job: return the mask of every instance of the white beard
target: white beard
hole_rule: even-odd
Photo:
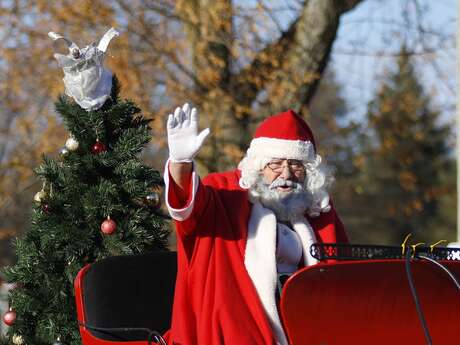
[[[280,177],[273,181],[270,185],[265,182],[262,175],[259,176],[254,186],[249,189],[249,197],[251,202],[259,202],[265,207],[274,212],[278,221],[290,221],[294,220],[300,216],[303,216],[312,203],[313,198],[310,192],[306,190],[303,184],[289,180],[286,180]],[[283,192],[276,189],[279,186],[288,186],[294,188],[288,192]]]

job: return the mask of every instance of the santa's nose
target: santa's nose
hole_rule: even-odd
[[[291,178],[292,174],[290,167],[287,164],[282,167],[282,169],[283,169],[280,175],[280,177],[284,178],[286,180]]]

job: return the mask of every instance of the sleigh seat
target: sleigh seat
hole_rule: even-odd
[[[87,265],[80,270],[74,282],[79,328],[83,345],[135,345],[160,344],[165,343],[159,336],[169,329],[172,311],[172,306],[177,268],[176,252],[153,252],[147,254],[131,256],[113,256]]]

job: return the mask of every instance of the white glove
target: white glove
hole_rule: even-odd
[[[210,132],[209,128],[205,129],[198,134],[198,117],[196,108],[190,108],[189,104],[185,103],[182,108],[178,107],[173,114],[169,114],[167,126],[169,153],[169,157],[172,162],[182,163],[183,162],[192,162],[193,157],[197,154],[203,143],[203,142]]]

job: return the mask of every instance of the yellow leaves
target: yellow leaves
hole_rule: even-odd
[[[412,205],[403,205],[402,210],[403,215],[407,217],[409,217],[413,215],[414,211],[412,207],[410,206]]]
[[[216,32],[222,31],[230,33],[232,28],[232,5],[231,1],[224,1],[213,1],[207,4],[205,13],[208,15],[207,22],[209,23],[206,27],[210,29],[211,31]]]
[[[419,101],[416,95],[412,92],[405,92],[405,93],[401,95],[401,100],[399,106],[400,110],[405,112],[411,116],[414,121],[416,118],[417,108],[418,110],[420,106]]]
[[[382,121],[382,117],[389,116],[402,112],[406,114],[412,121],[417,121],[417,112],[421,106],[421,102],[417,95],[411,90],[409,90],[397,95],[397,97],[388,97],[383,93],[380,94],[381,99],[379,105],[379,110],[378,108],[379,116],[373,119],[377,121]]]
[[[289,103],[289,101],[295,102],[295,96],[300,87],[304,86],[319,78],[319,76],[315,73],[304,73],[300,74],[292,73],[281,70],[278,70],[272,74],[272,86],[269,91],[269,95],[270,103],[275,104],[284,104]]]
[[[364,186],[358,185],[357,184],[354,188],[355,193],[360,194],[364,193],[365,189],[362,187]]]
[[[414,133],[414,139],[419,142],[423,142],[425,139],[425,133],[422,132],[422,131],[418,131]]]
[[[47,126],[38,139],[38,141],[35,146],[39,147],[42,153],[52,153],[57,152],[60,147],[63,146],[69,135],[67,131],[54,115],[45,115]],[[37,159],[41,154],[40,152],[36,152]]]
[[[395,148],[396,144],[395,138],[393,137],[386,137],[383,139],[382,146],[386,151],[391,151]]]
[[[181,16],[188,19],[191,23],[196,24],[199,22],[199,14],[201,13],[199,10],[198,0],[177,0],[175,3],[175,11]]]
[[[427,201],[438,200],[442,198],[443,196],[448,195],[451,191],[449,186],[440,186],[436,187],[432,187],[425,191],[424,194],[424,200]]]
[[[366,163],[366,159],[365,156],[361,155],[357,155],[353,157],[353,164],[356,168],[360,170],[364,168]]]
[[[223,154],[229,159],[235,162],[239,162],[243,158],[244,154],[237,146],[232,144],[228,144],[223,147]]]
[[[394,108],[392,100],[388,99],[384,99],[381,103],[380,108],[380,112],[383,114],[392,112],[394,109],[392,108]]]
[[[33,114],[35,115],[24,116],[17,119],[11,136],[13,141],[17,143],[10,154],[9,159],[4,163],[2,167],[7,174],[3,176],[0,185],[0,192],[5,193],[13,193],[17,188],[11,188],[11,184],[17,187],[28,183],[33,177],[33,168],[39,163],[43,153],[50,154],[57,152],[59,145],[63,145],[67,137],[67,135],[61,124],[57,122],[54,115]]]
[[[222,78],[221,72],[215,69],[214,66],[207,66],[209,67],[202,68],[200,72],[200,82],[212,88],[218,87],[219,84]]]
[[[117,77],[121,83],[122,89],[122,96],[133,100],[143,108],[146,106],[145,101],[146,94],[148,91],[143,86],[141,69],[136,69],[133,65],[132,53],[128,35],[120,35],[113,43],[113,45],[110,49],[110,54],[106,58],[105,63],[113,72]]]
[[[210,65],[209,66],[210,68],[217,69],[224,69],[226,66],[226,61],[222,58],[219,56],[215,54],[212,54],[206,57]]]
[[[236,103],[234,106],[234,114],[237,119],[241,119],[248,114],[252,114],[252,110],[250,106],[248,105],[241,105]]]
[[[75,29],[83,26],[87,23],[93,23],[97,24],[106,23],[106,25],[110,25],[113,21],[114,11],[111,5],[104,1],[76,0],[70,2],[68,1],[62,0],[58,1],[48,2],[48,5],[42,4],[40,8],[42,11],[51,13],[53,19],[67,26],[71,25]]]
[[[418,180],[416,175],[412,172],[408,171],[403,171],[399,173],[398,177],[399,183],[402,189],[408,191],[413,191],[415,190],[417,186],[416,185]]]
[[[402,206],[402,211],[403,215],[408,217],[413,216],[417,213],[419,213],[423,211],[423,204],[420,200],[416,199],[415,200],[411,200],[411,201],[407,203]]]
[[[387,212],[390,217],[395,217],[397,213],[397,207],[393,204],[391,204],[387,206]]]
[[[423,202],[417,199],[411,200],[399,203],[396,201],[386,206],[386,210],[388,217],[392,218],[404,216],[409,217],[413,216],[417,213],[422,212],[424,208],[423,206]]]
[[[8,239],[16,235],[16,230],[11,228],[0,228],[0,241]],[[1,284],[1,280],[0,282]]]
[[[259,60],[262,64],[267,64],[268,62],[271,66],[276,67],[280,67],[281,62],[279,58],[279,54],[270,54],[267,52],[260,52],[257,56]]]
[[[14,60],[18,52],[18,49],[16,48],[8,48],[4,47],[0,52],[0,53],[2,57],[7,62],[15,61]]]
[[[413,200],[411,205],[414,210],[418,212],[421,212],[423,209],[423,203],[419,200]]]
[[[48,92],[49,98],[55,100],[60,94],[64,93],[64,85],[61,81],[61,78],[57,77],[56,74],[62,72],[60,71],[55,71],[58,73],[49,73],[45,74],[42,81],[43,85],[46,85]]]

